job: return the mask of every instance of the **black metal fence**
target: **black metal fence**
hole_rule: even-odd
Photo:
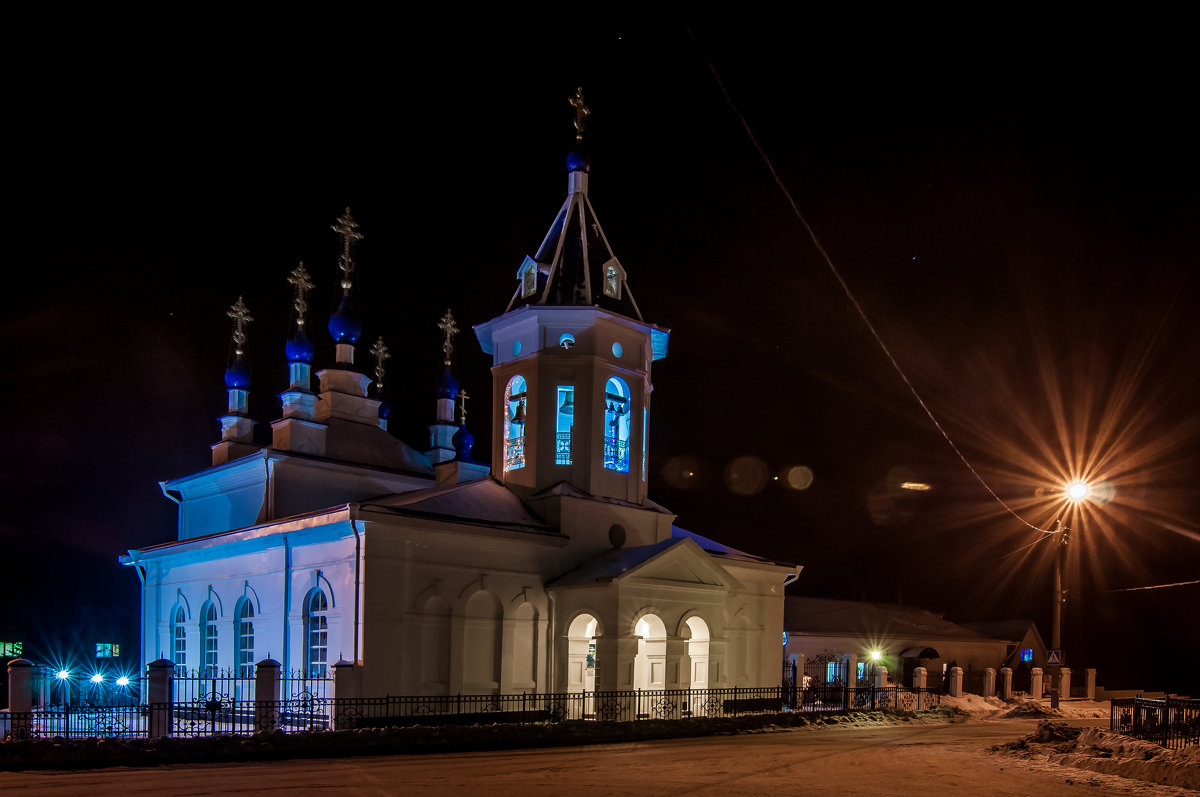
[[[1111,700],[1110,730],[1116,732],[1154,742],[1168,748],[1180,748],[1187,745],[1200,743],[1200,700],[1172,698],[1154,699],[1136,697]]]

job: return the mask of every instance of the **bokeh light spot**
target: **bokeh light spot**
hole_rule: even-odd
[[[812,470],[804,465],[790,467],[785,473],[785,480],[788,487],[795,490],[806,490],[812,485],[814,477]]]
[[[724,473],[724,480],[727,488],[734,494],[748,496],[757,494],[762,491],[769,477],[769,470],[765,462],[756,456],[747,455],[739,457],[731,461],[727,466]]]

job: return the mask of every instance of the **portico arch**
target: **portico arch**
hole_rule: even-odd
[[[689,663],[688,672],[689,679],[687,684],[692,688],[704,689],[709,687],[710,643],[711,636],[707,622],[698,615],[692,615],[684,621],[681,635],[688,639],[687,650]]]
[[[591,614],[585,612],[578,615],[571,621],[567,633],[567,691],[595,691],[597,661],[596,656],[596,638],[601,632],[598,618]]]
[[[634,688],[645,689],[665,689],[666,669],[666,640],[667,632],[665,624],[657,614],[646,613],[635,624],[634,633],[638,640],[638,647],[634,662]]]

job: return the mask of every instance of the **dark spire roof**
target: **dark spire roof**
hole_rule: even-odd
[[[571,102],[576,111],[577,146],[567,157],[568,195],[536,254],[527,258],[518,271],[519,284],[508,309],[528,305],[575,306],[598,306],[638,320],[644,320],[626,283],[625,271],[615,256],[588,197],[591,160],[582,147],[582,120],[591,112],[583,105],[581,91]],[[536,270],[536,274],[527,276],[529,270]]]

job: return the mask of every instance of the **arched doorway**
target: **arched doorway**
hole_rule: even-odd
[[[596,653],[596,640],[598,621],[592,614],[583,613],[574,618],[568,629],[568,651],[567,690],[591,692],[595,690],[597,666]]]
[[[658,615],[648,614],[639,619],[635,627],[635,634],[638,638],[638,650],[634,664],[634,689],[665,689],[666,663],[666,626]]]
[[[685,620],[686,631],[688,636],[688,657],[690,662],[688,684],[691,688],[702,689],[709,687],[709,651],[710,633],[707,623],[701,618],[696,615]]]

